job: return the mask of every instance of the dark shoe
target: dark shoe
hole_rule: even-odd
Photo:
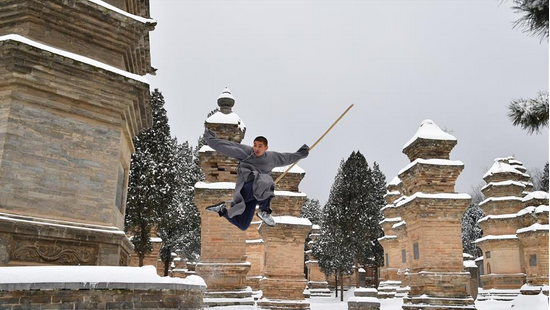
[[[277,226],[276,225],[276,223],[274,219],[271,215],[270,212],[262,210],[259,210],[257,214],[258,217],[267,225],[271,227]]]
[[[222,202],[206,207],[206,211],[210,212],[217,213],[220,217],[224,215],[227,211],[225,207],[226,203],[225,202]]]

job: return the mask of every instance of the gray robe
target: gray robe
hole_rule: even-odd
[[[227,156],[239,160],[239,164],[237,170],[237,179],[231,207],[228,211],[228,216],[232,218],[243,213],[246,207],[244,200],[240,192],[245,182],[253,179],[253,194],[257,201],[262,201],[274,196],[274,182],[270,174],[273,168],[289,165],[299,160],[307,157],[309,148],[305,145],[300,148],[296,153],[281,153],[268,151],[263,155],[259,157],[255,155],[251,146],[245,145],[230,141],[221,139],[217,139],[215,133],[209,130],[205,130],[205,138],[208,145],[215,150]]]

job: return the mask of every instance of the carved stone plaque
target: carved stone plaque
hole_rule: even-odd
[[[29,240],[15,239],[10,256],[11,261],[25,262],[42,263],[60,265],[96,265],[98,258],[98,251],[97,246],[90,244],[76,243],[55,241],[43,240]]]

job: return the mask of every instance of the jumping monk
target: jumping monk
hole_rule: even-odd
[[[259,136],[254,139],[253,147],[230,141],[216,138],[215,133],[206,128],[205,133],[206,143],[215,150],[225,155],[240,160],[237,169],[237,179],[232,200],[220,203],[207,207],[206,211],[218,213],[219,217],[225,217],[228,221],[242,230],[246,230],[250,225],[257,205],[259,205],[258,217],[267,225],[272,226],[276,224],[271,214],[270,202],[274,195],[275,184],[270,174],[273,168],[290,165],[299,160],[307,157],[309,153],[309,148],[305,143],[296,153],[281,153],[268,151],[268,142],[265,137]]]

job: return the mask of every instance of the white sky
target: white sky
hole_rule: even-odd
[[[227,85],[236,99],[234,110],[248,126],[243,143],[251,145],[254,137],[264,134],[269,140],[270,150],[295,151],[304,143],[312,145],[342,112],[351,104],[356,105],[333,131],[299,164],[307,173],[299,188],[310,197],[325,203],[341,159],[359,149],[370,164],[377,161],[389,181],[410,162],[402,152],[403,145],[414,135],[423,119],[430,119],[457,138],[458,144],[451,154],[451,159],[464,161],[465,168],[458,180],[456,191],[463,192],[483,182],[482,177],[492,165],[494,158],[513,155],[529,169],[542,168],[548,159],[548,128],[540,135],[530,135],[519,127],[513,126],[506,116],[508,104],[512,98],[535,97],[540,90],[548,90],[548,44],[512,28],[512,23],[521,16],[510,9],[512,1],[225,1],[151,0],[151,16],[159,22],[151,37],[152,65],[158,69],[157,76],[150,78],[152,88],[159,88],[165,97],[172,134],[195,145],[198,137],[202,134],[207,113],[217,106],[216,99]]]

